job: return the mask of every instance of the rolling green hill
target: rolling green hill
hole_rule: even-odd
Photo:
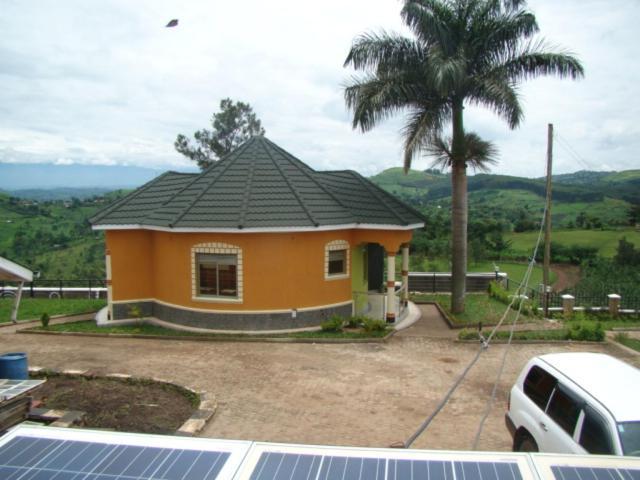
[[[84,200],[75,199],[71,201],[41,201],[11,197],[5,194],[0,194],[0,255],[11,259],[41,273],[41,278],[49,279],[104,278],[104,233],[92,231],[87,221],[98,209],[124,194],[124,191],[115,191],[101,197],[95,197]]]
[[[443,181],[449,182],[449,177],[435,170],[422,171],[410,170],[406,175],[401,167],[394,167],[386,170],[375,176],[370,178],[375,183],[388,191],[396,195],[419,195],[424,193],[433,185]]]
[[[553,241],[567,245],[575,245],[596,247],[600,255],[604,257],[614,257],[619,240],[624,237],[638,248],[640,248],[640,231],[632,229],[622,229],[620,230],[558,230],[553,232]],[[537,232],[524,232],[522,233],[512,233],[507,235],[507,239],[512,241],[512,249],[517,252],[527,255],[535,243],[537,236]]]
[[[554,176],[552,218],[554,226],[565,228],[620,228],[631,224],[634,207],[640,205],[640,169],[621,172],[581,172]],[[503,222],[508,229],[531,229],[538,222],[544,206],[545,180],[490,174],[477,174],[469,177],[468,183],[470,216],[490,216],[495,220]],[[435,207],[449,209],[451,201],[451,188],[449,176],[432,171],[427,172],[411,171],[405,176],[400,168],[392,168],[370,178],[378,185],[416,207],[425,210]]]

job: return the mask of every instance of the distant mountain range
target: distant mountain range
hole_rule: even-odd
[[[622,200],[636,205],[640,204],[640,170],[628,170],[617,172],[578,171],[570,174],[553,175],[553,196],[555,200],[586,203],[602,201],[605,197]],[[423,172],[412,170],[405,176],[401,168],[390,168],[370,178],[375,183],[389,191],[404,197],[420,196],[427,202],[451,196],[451,187],[449,175],[430,170]],[[489,174],[476,174],[468,177],[468,191],[472,193],[477,191],[498,190],[524,190],[543,197],[545,190],[545,179]]]
[[[71,188],[90,189],[98,191],[109,191],[119,189],[128,189],[138,187],[164,172],[164,170],[132,166],[79,165],[81,164],[64,165],[25,163],[0,163],[0,189],[10,192],[21,190]],[[195,167],[191,169],[182,169],[182,171],[198,171]]]
[[[27,164],[14,164],[0,163],[0,190],[12,196],[41,200],[60,200],[75,197],[81,199],[120,189],[133,189],[160,175],[164,170],[130,166]],[[640,169],[616,172],[580,171],[568,174],[554,175],[554,199],[561,201],[593,203],[608,198],[618,199],[632,204],[640,205]],[[434,170],[419,171],[411,170],[406,176],[400,168],[391,168],[371,177],[371,180],[383,188],[407,200],[419,197],[422,203],[451,197],[450,175]],[[490,174],[469,175],[468,184],[469,192],[512,190],[526,191],[537,196],[544,196],[545,178],[531,178]],[[198,171],[195,166],[181,171]]]

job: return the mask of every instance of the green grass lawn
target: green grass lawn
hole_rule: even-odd
[[[562,341],[567,340],[569,329],[550,329],[548,330],[541,330],[519,331],[514,332],[513,340],[528,340],[551,341]],[[471,330],[463,329],[458,336],[459,340],[480,340],[476,330]],[[508,330],[502,331],[496,331],[493,338],[501,340],[508,340],[510,333]],[[482,331],[485,338],[489,335],[490,331]]]
[[[18,320],[39,319],[42,314],[46,312],[51,316],[58,315],[69,315],[81,313],[97,311],[106,305],[106,301],[101,299],[58,299],[36,298],[23,298],[20,303],[18,314]],[[9,322],[12,307],[14,302],[13,298],[4,298],[0,300],[0,323]]]
[[[500,319],[506,310],[506,305],[486,295],[479,294],[467,295],[465,299],[465,313],[453,315],[450,309],[450,295],[428,294],[424,295],[412,295],[412,301],[420,301],[437,302],[444,310],[455,325],[460,326],[476,326],[480,321],[485,325],[497,324]],[[513,319],[516,312],[511,310],[504,322],[510,323]],[[520,321],[530,321],[531,319],[527,317],[521,317]]]
[[[501,272],[507,273],[509,279],[519,283],[523,282],[528,266],[526,263],[506,262],[502,262],[496,261],[495,264],[499,267]],[[536,289],[538,285],[542,283],[543,272],[541,266],[534,265],[529,282],[529,287]],[[494,262],[483,262],[479,263],[473,263],[469,265],[469,272],[489,272],[493,271]],[[555,282],[557,276],[552,270],[550,273],[550,279],[551,283]]]
[[[598,248],[598,253],[604,257],[614,257],[619,239],[626,236],[627,241],[634,243],[636,247],[640,247],[640,232],[633,229],[622,229],[620,230],[557,230],[552,233],[552,241],[567,245],[571,245],[590,246]],[[513,233],[505,235],[506,239],[512,241],[512,249],[517,252],[530,252],[531,248],[535,243],[538,233],[536,232],[527,232],[523,233]]]
[[[321,331],[311,331],[297,332],[285,334],[261,335],[221,334],[180,331],[142,323],[138,325],[125,325],[106,327],[98,327],[93,320],[83,321],[52,325],[46,328],[37,327],[32,330],[63,332],[74,332],[100,334],[118,334],[141,335],[197,337],[232,338],[244,337],[257,338],[283,338],[351,339],[381,338],[387,335],[389,331],[370,332],[358,331],[329,332]]]
[[[638,339],[629,337],[628,334],[620,333],[615,336],[615,340],[620,343],[628,347],[640,352],[640,340]]]

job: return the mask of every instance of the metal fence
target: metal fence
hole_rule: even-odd
[[[434,293],[446,293],[451,292],[452,285],[450,272],[409,272],[409,292]],[[492,272],[488,273],[467,273],[466,280],[466,292],[487,292],[490,282],[497,281],[505,286],[508,281],[507,273],[502,272]]]
[[[568,294],[573,296],[575,300],[575,306],[589,310],[589,309],[604,310],[608,309],[609,301],[608,295],[613,294],[619,294],[619,289],[613,287],[597,292],[590,290],[582,290],[578,288],[567,289],[561,292],[549,292],[548,295],[549,308],[561,308],[563,303],[562,296]],[[620,302],[620,309],[640,311],[640,296],[634,295],[622,295]],[[542,285],[538,285],[537,288],[529,287],[520,289],[529,299],[542,303]],[[506,287],[509,291],[514,292],[522,285],[519,282],[507,279]]]
[[[570,289],[563,292],[555,292],[549,293],[549,307],[562,307],[562,295],[568,294],[573,296],[575,300],[575,306],[587,309],[608,309],[609,301],[608,295],[615,292],[603,292],[595,294],[592,292],[585,292],[578,290],[572,290]],[[619,308],[622,310],[631,310],[640,311],[640,296],[622,296],[620,300],[620,304]]]
[[[81,279],[77,280],[61,279],[38,279],[31,282],[25,282],[23,289],[23,297],[38,298],[106,298],[107,294],[106,281],[98,279]],[[0,297],[14,297],[18,288],[15,282],[0,281]]]

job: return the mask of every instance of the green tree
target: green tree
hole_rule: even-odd
[[[174,144],[176,150],[198,164],[201,169],[207,168],[252,136],[259,135],[264,135],[265,131],[249,103],[235,102],[227,98],[220,101],[220,111],[213,114],[211,120],[212,130],[202,129],[194,133],[195,146],[184,134],[178,134]]]
[[[614,260],[615,263],[622,266],[635,266],[640,265],[640,250],[636,250],[634,244],[628,241],[627,241],[626,237],[622,237],[619,241]]]
[[[353,111],[353,126],[367,132],[394,113],[407,112],[407,119],[403,129],[405,170],[409,168],[414,157],[426,152],[448,124],[452,130],[451,164],[452,198],[452,312],[464,312],[464,303],[467,257],[467,183],[465,151],[464,106],[479,105],[490,109],[506,120],[511,129],[517,127],[524,117],[516,86],[523,80],[543,75],[577,78],[583,76],[583,66],[570,53],[550,51],[544,41],[533,39],[539,28],[534,14],[527,10],[525,0],[404,0],[401,17],[413,34],[411,38],[385,32],[364,34],[356,38],[344,63],[364,73],[355,76],[345,90],[346,105]]]

